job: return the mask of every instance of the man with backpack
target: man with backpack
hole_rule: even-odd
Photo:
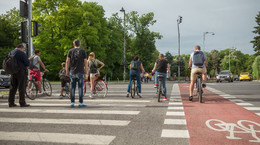
[[[49,72],[48,68],[47,70],[46,68],[40,57],[40,50],[35,50],[34,52],[34,56],[32,56],[29,58],[30,62],[29,68],[30,70],[30,74],[32,73],[34,74],[30,75],[30,80],[31,79],[33,78],[31,78],[33,75],[36,79],[36,80],[38,87],[39,91],[38,94],[40,95],[44,94],[43,93],[41,85],[41,75],[40,66],[45,70],[43,71]],[[32,84],[31,80],[28,84],[28,86],[31,86],[31,82]]]
[[[196,74],[198,73],[202,73],[202,77],[203,81],[202,87],[205,88],[206,86],[207,72],[206,67],[207,69],[207,58],[206,54],[202,51],[200,50],[200,46],[198,45],[196,45],[194,49],[194,51],[190,56],[189,64],[189,68],[191,68],[191,74],[190,91],[190,95],[189,100],[191,101],[193,100],[193,96],[194,84],[196,81]]]
[[[135,76],[137,80],[138,90],[138,95],[141,99],[142,96],[141,91],[141,83],[140,72],[141,70],[143,74],[145,71],[144,69],[141,61],[139,61],[139,56],[135,56],[133,61],[131,62],[130,67],[130,77],[128,87],[127,93],[127,97],[129,97],[130,89],[131,85],[131,81],[134,79],[134,75]]]
[[[23,51],[24,51],[24,47],[22,44],[18,44],[15,49],[10,52],[9,55],[13,55],[14,59],[16,59],[17,65],[17,70],[13,73],[11,73],[11,83],[9,93],[9,97],[8,101],[9,103],[9,107],[15,107],[17,106],[15,103],[15,96],[18,88],[19,90],[19,101],[20,107],[26,107],[31,106],[25,102],[25,95],[27,75],[27,67],[28,67],[30,63],[27,56]]]
[[[70,96],[71,100],[71,104],[70,107],[73,108],[74,108],[75,101],[75,97],[76,83],[78,82],[79,101],[79,103],[78,107],[86,107],[86,104],[83,104],[83,92],[84,78],[84,74],[86,75],[88,74],[87,69],[88,71],[88,67],[87,56],[85,50],[81,49],[80,46],[80,41],[76,39],[76,40],[73,41],[74,47],[75,48],[70,49],[67,55],[66,64],[66,74],[69,78],[70,76],[71,84],[71,92]],[[69,69],[70,67],[70,71]]]

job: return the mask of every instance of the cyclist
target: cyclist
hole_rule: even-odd
[[[131,62],[130,67],[130,77],[128,87],[127,93],[127,97],[129,97],[130,90],[131,84],[132,79],[134,79],[133,76],[135,75],[137,80],[138,88],[138,92],[139,90],[138,95],[140,97],[142,97],[141,90],[141,83],[140,70],[140,68],[143,73],[146,71],[144,69],[141,61],[139,61],[139,56],[135,56],[133,61]]]
[[[164,97],[163,100],[167,100],[167,96],[166,92],[167,94],[166,85],[166,80],[167,72],[168,74],[170,70],[170,66],[169,63],[167,59],[165,59],[163,54],[159,54],[159,59],[156,60],[154,67],[152,71],[154,74],[155,72],[155,82],[154,87],[157,88],[158,86],[158,77],[156,76],[161,75],[165,76],[164,77],[162,80],[163,90],[164,94],[163,92]]]
[[[66,63],[64,62],[61,64],[62,68],[59,72],[59,75],[61,83],[61,87],[60,98],[59,96],[60,99],[63,98],[63,94],[64,88],[66,84],[67,79],[65,78],[67,78],[66,75],[66,68],[65,70]]]
[[[34,52],[34,56],[33,56],[29,59],[31,60],[30,64],[31,62],[30,67],[30,73],[32,73],[34,74],[30,75],[30,79],[32,79],[32,75],[37,79],[36,80],[39,90],[39,93],[37,94],[42,95],[43,93],[41,86],[41,77],[40,66],[45,70],[43,71],[49,72],[48,68],[47,70],[46,68],[40,57],[40,50],[35,50]],[[30,87],[32,82],[30,81],[29,80],[28,87],[29,89]]]
[[[88,63],[90,78],[91,88],[91,92],[89,96],[91,98],[93,98],[94,87],[94,83],[96,79],[100,76],[100,74],[99,70],[104,67],[105,64],[97,59],[95,59],[95,55],[94,52],[91,52],[89,55],[88,59]],[[101,66],[99,68],[97,67],[98,65],[99,63]]]
[[[189,101],[192,101],[193,99],[193,94],[194,84],[196,81],[196,74],[198,73],[202,73],[202,77],[203,81],[202,87],[204,88],[206,87],[207,71],[206,69],[207,65],[207,58],[206,54],[202,51],[199,49],[201,49],[199,45],[196,45],[194,48],[194,52],[191,53],[189,63],[189,68],[191,68],[191,75],[190,90],[190,94]]]

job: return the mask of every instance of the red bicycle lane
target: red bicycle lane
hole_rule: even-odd
[[[190,145],[253,145],[260,144],[260,116],[259,116],[252,112],[206,89],[204,89],[203,98],[203,103],[199,103],[197,98],[195,95],[192,102],[188,100],[189,94],[189,84],[179,84],[179,86],[183,104],[187,126],[190,136]]]

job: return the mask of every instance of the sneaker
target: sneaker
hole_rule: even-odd
[[[189,99],[189,101],[192,101],[193,100],[193,96],[190,96]]]
[[[70,107],[73,108],[74,108],[74,103],[71,103]]]
[[[60,94],[59,99],[61,99],[65,96],[61,95]]]
[[[89,96],[89,98],[94,99],[93,94],[94,93],[90,93]]]
[[[141,99],[142,98],[142,94],[140,93],[138,93],[138,95]]]
[[[164,97],[163,100],[166,101],[167,99],[167,97]]]
[[[43,95],[43,92],[39,93],[37,94],[39,95]]]
[[[154,88],[157,88],[158,86],[158,84],[154,84]]]
[[[78,105],[78,108],[86,107],[88,105],[81,103]]]
[[[205,88],[206,88],[206,84],[202,84],[202,87]]]
[[[128,91],[126,97],[129,97],[129,93]]]

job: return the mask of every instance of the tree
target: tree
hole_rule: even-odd
[[[256,54],[255,53],[256,56],[260,55],[260,10],[257,16],[256,15],[256,20],[257,26],[253,28],[255,28],[256,29],[252,32],[256,34],[257,35],[253,38],[255,39],[250,42],[253,43],[254,52],[255,50]]]
[[[174,65],[173,57],[169,51],[165,53],[165,57],[168,61],[170,66],[170,72],[171,74],[170,74],[172,77],[172,74],[174,71],[173,65]]]
[[[254,79],[260,79],[260,56],[257,56],[254,61],[254,62],[252,66],[253,70],[253,74],[252,72]]]

